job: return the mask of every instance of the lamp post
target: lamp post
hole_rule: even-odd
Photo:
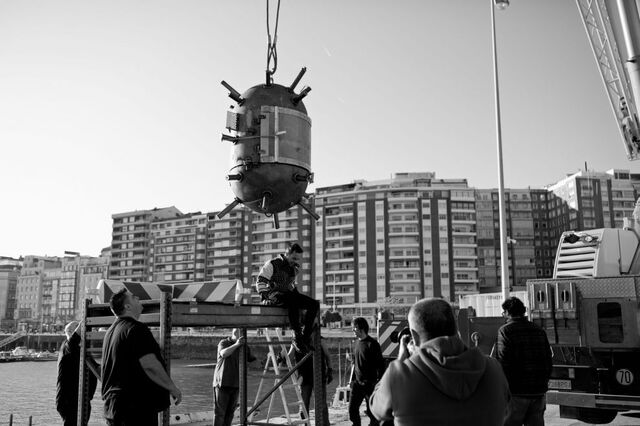
[[[501,269],[501,283],[503,300],[509,297],[509,279],[508,256],[506,221],[506,209],[504,195],[504,181],[503,164],[502,141],[501,120],[498,75],[497,49],[496,42],[495,7],[503,11],[509,4],[509,0],[490,0],[491,10],[492,42],[495,106],[496,130],[499,183],[498,187],[499,195],[500,243]]]

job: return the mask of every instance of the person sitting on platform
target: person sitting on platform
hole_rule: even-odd
[[[277,257],[266,262],[260,270],[256,283],[256,288],[262,299],[262,304],[277,306],[288,307],[289,321],[294,334],[293,344],[296,351],[303,352],[309,348],[311,335],[314,323],[319,310],[319,302],[311,297],[299,293],[296,287],[296,277],[299,271],[303,248],[297,243],[293,243],[288,248],[286,252]],[[300,324],[300,309],[306,310],[303,322],[304,330]]]

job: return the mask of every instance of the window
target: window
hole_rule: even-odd
[[[621,307],[619,303],[611,302],[598,303],[597,309],[599,338],[602,343],[620,343],[624,341]]]

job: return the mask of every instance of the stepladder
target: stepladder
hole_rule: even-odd
[[[298,375],[295,369],[292,355],[293,350],[290,346],[290,339],[284,338],[281,328],[263,328],[262,335],[265,339],[268,350],[267,357],[256,394],[253,411],[248,417],[249,422],[255,422],[259,416],[259,421],[269,423],[273,417],[274,405],[277,401],[276,390],[283,407],[287,425],[311,425],[307,408],[304,403]],[[273,388],[271,392],[263,396],[263,389],[269,381],[273,381]],[[259,408],[268,397],[269,401],[266,413]],[[312,355],[311,351],[297,364],[299,365]]]

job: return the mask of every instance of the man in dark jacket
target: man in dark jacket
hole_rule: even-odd
[[[299,272],[303,249],[298,243],[292,243],[285,253],[266,262],[262,267],[258,275],[256,283],[256,290],[261,295],[262,303],[266,305],[281,306],[288,308],[289,323],[294,333],[293,345],[296,351],[305,352],[309,349],[314,323],[319,310],[319,301],[298,292],[296,285],[296,278]],[[305,310],[303,322],[304,329],[300,323],[300,310]]]
[[[76,426],[77,422],[80,358],[80,336],[77,332],[79,324],[77,321],[72,321],[65,326],[65,334],[67,338],[62,344],[59,351],[58,360],[57,393],[56,391],[56,408],[62,418],[64,426]],[[88,397],[90,401],[93,397],[97,385],[97,379],[94,374],[88,372],[89,382]],[[88,423],[91,409],[90,404],[86,418]]]
[[[369,326],[365,318],[358,317],[353,320],[353,332],[357,338],[355,344],[353,354],[353,374],[351,380],[351,396],[349,402],[349,418],[354,426],[360,426],[361,422],[360,413],[360,406],[364,398],[367,408],[366,412],[370,420],[370,426],[377,426],[378,422],[371,412],[369,404],[369,399],[376,384],[384,372],[384,361],[379,343],[368,334]]]
[[[507,323],[499,329],[495,357],[501,364],[509,384],[512,396],[505,422],[505,426],[528,425],[544,425],[544,413],[546,406],[546,400],[545,396],[552,367],[552,353],[545,331],[525,318],[526,309],[522,301],[515,297],[510,297],[502,305],[503,315],[509,318]]]
[[[409,336],[404,336],[401,341],[402,346],[398,359],[392,362],[376,387],[371,398],[371,411],[379,420],[394,421],[395,426],[456,425],[502,426],[509,398],[508,384],[498,362],[484,355],[476,348],[467,348],[457,334],[456,321],[451,306],[443,299],[422,299],[411,308],[408,319],[413,343],[409,344]]]

